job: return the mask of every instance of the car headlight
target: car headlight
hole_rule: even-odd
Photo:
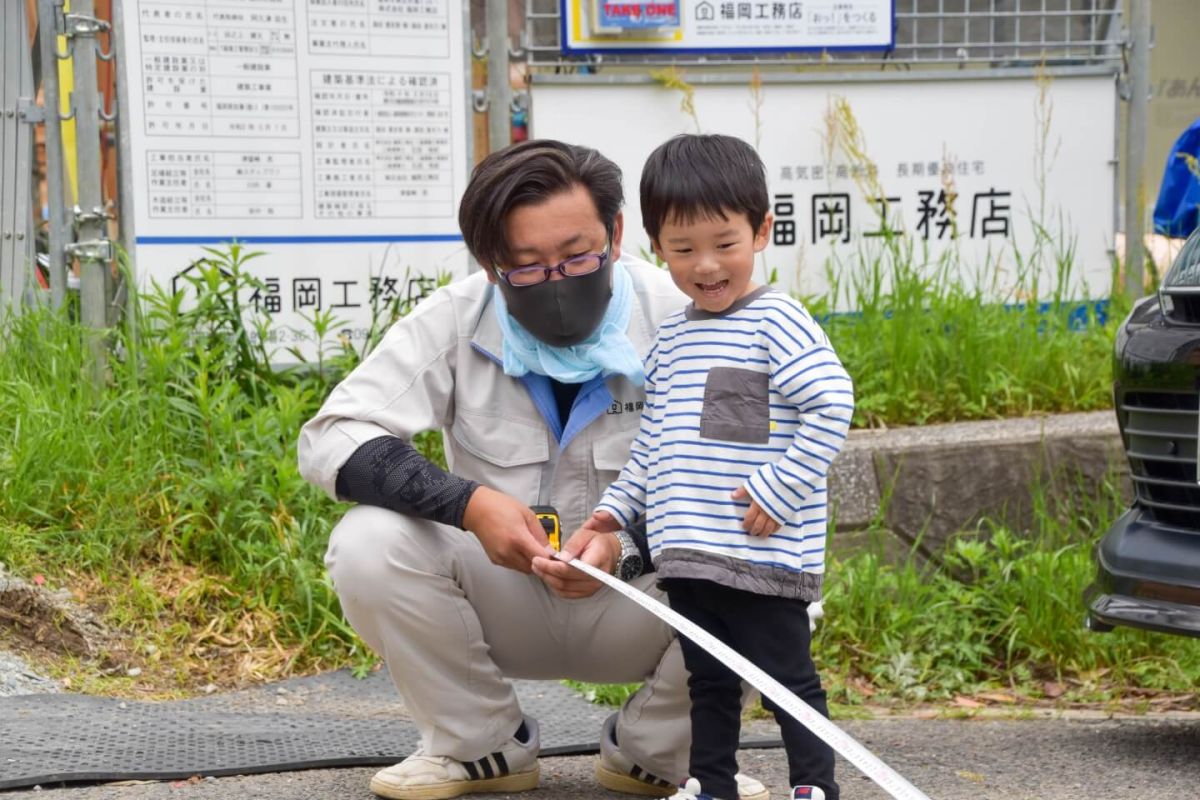
[[[1164,317],[1171,317],[1175,309],[1174,301],[1169,294],[1159,291],[1158,296],[1161,311]]]

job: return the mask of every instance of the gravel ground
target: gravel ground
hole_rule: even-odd
[[[0,697],[8,697],[22,695],[60,692],[61,688],[58,682],[35,673],[21,658],[10,652],[0,649]]]
[[[952,720],[846,720],[842,727],[917,786],[932,800],[1084,800],[1088,798],[1151,798],[1155,800],[1196,800],[1200,793],[1200,714],[1130,719]],[[375,768],[348,768],[169,782],[138,782],[5,792],[13,800],[200,800],[306,800],[332,798],[371,800],[367,784]],[[517,795],[474,795],[481,800],[619,800],[630,797],[601,790],[593,778],[594,756],[542,758],[541,790]],[[781,749],[743,750],[739,758],[742,769],[765,782],[776,800],[786,796],[787,762]],[[839,758],[842,800],[887,800],[888,795]]]
[[[843,728],[935,800],[1078,800],[1091,797],[1128,797],[1161,800],[1196,800],[1200,793],[1200,713],[1184,713],[1115,718],[1100,713],[1078,712],[1056,718],[1023,720],[987,719],[959,720],[902,718],[838,721]],[[198,776],[189,781],[141,781],[69,786],[55,785],[0,793],[10,798],[80,800],[307,800],[311,798],[373,798],[366,786],[375,767],[314,770],[218,778]],[[621,796],[598,788],[592,775],[595,756],[543,758],[541,790],[533,795],[480,795],[481,800],[616,800]],[[0,650],[0,696],[61,691],[55,682],[37,674],[12,653]],[[779,749],[743,750],[740,759],[742,768],[767,783],[775,799],[785,796],[787,774],[785,754]],[[844,800],[887,800],[887,795],[839,757],[839,774]],[[769,721],[748,721],[745,733],[766,737],[777,731]]]
[[[1124,718],[1084,712],[1044,719],[890,719],[838,721],[843,728],[935,800],[1080,800],[1093,797],[1152,798],[1156,800],[1197,800],[1200,790],[1200,713],[1183,713]],[[367,787],[373,768],[323,769],[214,779],[199,776],[187,781],[128,781],[108,784],[56,785],[0,793],[6,797],[72,800],[232,800],[336,798],[372,798]],[[534,795],[480,795],[497,800],[522,800],[536,796],[552,800],[615,800],[621,796],[598,788],[592,775],[595,756],[543,758],[541,790]],[[0,697],[61,692],[59,683],[36,673],[21,657],[0,647]],[[787,786],[786,756],[780,749],[743,750],[740,759],[742,768],[765,782],[776,799],[785,795]],[[839,758],[839,774],[844,800],[886,800],[888,795]],[[749,733],[770,737],[777,730],[767,721],[748,722]],[[6,577],[0,564],[0,583]]]

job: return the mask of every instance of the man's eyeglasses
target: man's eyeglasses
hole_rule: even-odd
[[[537,265],[519,267],[505,271],[495,269],[496,275],[514,287],[526,287],[542,283],[550,279],[551,273],[557,272],[566,277],[579,277],[598,271],[609,258],[610,250],[604,252],[584,254],[569,258],[552,267]]]

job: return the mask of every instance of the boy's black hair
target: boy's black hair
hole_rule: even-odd
[[[505,234],[505,219],[517,207],[541,204],[556,194],[580,185],[587,189],[609,237],[613,235],[616,218],[624,201],[621,171],[616,164],[593,149],[544,138],[517,143],[487,156],[475,167],[460,203],[458,215],[460,228],[469,251],[482,266],[491,267],[509,266],[510,253]]]
[[[682,134],[667,141],[654,150],[645,163],[640,180],[640,200],[643,225],[652,242],[657,243],[662,226],[671,218],[687,224],[703,218],[724,218],[730,213],[744,213],[756,232],[770,210],[764,164],[752,147],[741,139],[719,134],[702,135]]]

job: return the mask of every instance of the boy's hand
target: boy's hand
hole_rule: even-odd
[[[525,504],[503,493],[481,485],[472,494],[463,515],[463,526],[477,537],[492,563],[524,573],[531,573],[531,561],[552,551],[543,528],[531,509]]]
[[[563,555],[572,558],[577,558],[603,571],[611,573],[622,548],[616,538],[610,535],[621,528],[620,523],[607,512],[598,511],[568,538],[562,548]],[[603,584],[557,558],[537,557],[532,562],[533,572],[558,596],[569,599],[588,597],[596,592]]]
[[[580,527],[579,531],[591,530],[599,532],[614,533],[622,528],[619,521],[608,512],[603,510],[598,510]],[[569,549],[571,541],[574,541],[574,536],[568,540],[568,545],[563,549]]]
[[[772,517],[752,498],[744,485],[733,491],[732,498],[736,501],[749,501],[749,507],[742,523],[742,527],[748,534],[765,538],[778,530],[782,525]]]

